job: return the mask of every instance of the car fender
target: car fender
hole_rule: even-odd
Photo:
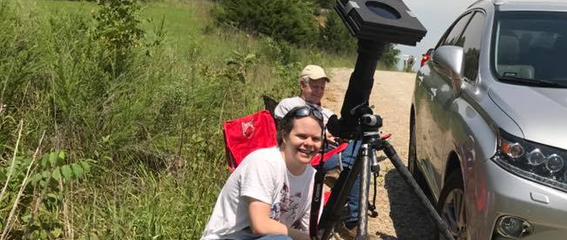
[[[446,152],[448,157],[452,156],[456,156],[459,166],[455,167],[451,165],[451,159],[448,160],[444,170],[444,179],[454,170],[458,168],[462,172],[465,193],[467,204],[466,215],[468,219],[467,222],[471,225],[471,229],[476,229],[475,225],[483,225],[486,223],[480,222],[474,222],[474,219],[484,219],[478,215],[483,213],[489,198],[488,190],[485,184],[485,176],[480,172],[474,170],[489,160],[497,152],[498,129],[504,122],[509,123],[513,122],[492,100],[472,85],[467,82],[465,89],[460,97],[454,100],[451,107],[450,134],[448,138],[450,142],[447,146]],[[520,131],[519,127],[515,125],[517,131]]]

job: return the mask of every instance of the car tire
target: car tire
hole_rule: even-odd
[[[437,206],[437,211],[443,220],[444,220],[455,239],[468,239],[467,237],[466,210],[465,205],[464,186],[462,176],[459,168],[457,170],[450,173],[441,192]],[[445,239],[441,234],[438,239]]]
[[[408,169],[411,174],[420,187],[425,193],[429,192],[425,179],[422,172],[418,169],[417,164],[416,140],[415,127],[415,119],[412,118],[410,121],[410,135],[408,151]]]

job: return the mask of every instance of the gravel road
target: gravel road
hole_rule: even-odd
[[[376,218],[369,218],[369,234],[372,239],[382,239],[386,240],[397,239],[432,239],[436,231],[435,226],[429,218],[421,205],[389,160],[380,162],[381,168],[380,177],[377,183],[377,210],[380,215]],[[374,113],[382,116],[384,126],[380,131],[393,134],[390,141],[404,162],[407,163],[407,153],[409,134],[409,112],[411,104],[411,98],[415,80],[415,73],[410,73],[383,71],[377,71],[374,76],[375,81],[370,99],[370,104],[375,106]],[[327,86],[323,105],[339,114],[352,70],[345,68],[337,68],[330,71],[331,81]],[[385,154],[378,152],[378,159],[385,158]]]

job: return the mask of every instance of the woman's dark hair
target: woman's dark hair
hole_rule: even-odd
[[[301,107],[296,107],[290,110],[283,118],[279,120],[277,130],[277,137],[278,147],[282,144],[284,138],[288,137],[294,125],[295,119],[306,117],[310,117],[317,121],[317,122],[321,128],[323,134],[324,127],[322,114],[316,109],[312,108],[308,106],[299,106]],[[308,110],[306,115],[306,109]]]

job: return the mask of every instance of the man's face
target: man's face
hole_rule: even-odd
[[[301,95],[304,100],[311,103],[320,104],[322,98],[324,94],[326,83],[325,79],[319,79],[317,80],[310,80],[308,84],[302,81],[300,84],[301,92],[302,90]]]

